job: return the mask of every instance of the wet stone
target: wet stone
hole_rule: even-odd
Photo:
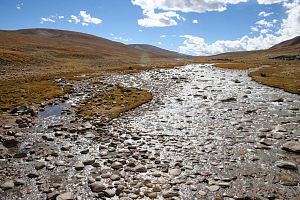
[[[0,187],[4,190],[6,190],[14,188],[15,185],[13,181],[11,180],[4,182]]]
[[[89,158],[91,159],[84,160],[82,163],[85,165],[92,165],[95,161],[95,159],[93,158]]]
[[[286,151],[287,151],[300,154],[300,142],[286,142],[288,143],[284,143],[282,146],[282,149]]]
[[[90,187],[92,191],[96,193],[105,191],[107,189],[106,185],[100,182],[95,182],[91,184]]]
[[[83,163],[79,163],[74,166],[75,170],[79,171],[84,169],[84,164]]]
[[[123,167],[123,164],[119,162],[113,162],[111,166],[112,168],[117,170]]]
[[[207,189],[212,192],[218,191],[220,188],[220,187],[216,185],[211,185],[213,186],[208,186]]]
[[[61,194],[56,197],[56,200],[73,200],[74,198],[73,194],[70,192],[65,193]]]
[[[35,169],[38,170],[42,169],[46,166],[45,162],[37,161],[39,162],[35,162]]]
[[[169,172],[171,176],[179,176],[181,174],[181,170],[179,169],[171,169]]]
[[[134,168],[135,173],[136,172],[138,172],[142,173],[147,172],[147,168],[143,165],[140,164],[138,165]]]
[[[32,172],[27,175],[29,178],[35,178],[39,177],[39,174],[36,172]]]
[[[285,161],[281,160],[282,161],[278,161],[275,163],[277,167],[287,169],[297,170],[298,168],[297,169],[297,164],[293,162],[289,161]]]

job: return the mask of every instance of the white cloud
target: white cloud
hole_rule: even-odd
[[[146,18],[138,20],[138,25],[146,27],[159,27],[174,26],[178,24],[178,20],[182,20],[185,21],[185,19],[179,15],[176,11],[185,12],[194,12],[201,13],[209,11],[225,11],[228,4],[237,4],[241,2],[246,2],[249,0],[189,0],[134,0],[130,0],[133,4],[141,7]],[[155,10],[163,10],[159,13],[155,12]]]
[[[260,32],[261,34],[265,34],[269,32],[271,30],[267,29],[261,29]]]
[[[267,17],[275,13],[271,12],[267,12],[263,11],[259,13],[258,16],[265,17]]]
[[[85,11],[80,11],[78,16],[72,15],[71,15],[69,20],[68,21],[68,22],[77,24],[81,22],[81,25],[84,26],[88,26],[90,24],[98,24],[102,23],[102,20],[98,18],[93,17]]]
[[[40,23],[43,24],[46,22],[56,23],[54,22],[56,22],[53,18],[55,17],[51,16],[47,18],[43,17],[41,19]]]
[[[166,11],[174,11],[189,12],[193,12],[202,13],[208,11],[222,11],[226,10],[226,6],[229,4],[237,4],[241,2],[246,2],[249,0],[196,0],[132,0],[132,4],[139,6],[144,10],[148,11],[152,11],[156,9],[158,9]]]
[[[75,15],[71,15],[71,19],[67,21],[69,21],[71,23],[75,23],[76,24],[80,23],[81,20],[76,16]]]
[[[79,14],[82,18],[83,22],[85,22],[85,24],[98,24],[102,23],[102,20],[98,18],[90,17],[92,16],[85,11],[80,11],[80,14]]]
[[[258,21],[254,24],[256,24],[262,26],[269,27],[273,27],[273,22],[265,21],[267,20],[263,19]]]
[[[256,27],[251,27],[251,31],[258,32],[260,30]]]
[[[114,34],[112,33],[109,34],[112,36],[114,36]]]
[[[131,38],[115,37],[112,39],[117,40],[124,42],[128,42],[132,40]]]
[[[236,40],[220,40],[215,42],[211,44],[207,44],[203,38],[195,36],[189,35],[180,36],[185,38],[183,45],[179,47],[180,54],[181,53],[195,55],[209,55],[218,54],[226,52],[237,51],[245,51],[263,49],[271,46],[281,41],[280,38],[273,35],[268,34],[265,36],[261,35],[257,37],[253,37],[245,36],[240,39]]]
[[[163,42],[158,42],[159,45],[163,44],[161,43]]]
[[[141,28],[140,30],[137,31],[142,32]]]
[[[198,24],[198,20],[196,19],[195,19],[191,22],[194,24]]]
[[[21,9],[24,4],[22,3],[18,3],[16,7],[17,10],[21,10]]]
[[[268,27],[272,27],[279,21],[276,19],[274,19],[270,22],[265,20],[261,20],[256,23],[259,27],[251,27],[252,31],[258,32],[261,34],[258,36],[250,37],[246,35],[239,39],[233,40],[219,40],[211,44],[207,44],[203,38],[191,35],[187,35],[181,36],[184,40],[183,45],[179,46],[179,49],[181,53],[196,55],[209,55],[216,54],[233,51],[244,51],[264,49],[268,48],[280,42],[300,35],[300,0],[294,0],[290,2],[285,2],[282,4],[286,11],[287,17],[281,21],[279,30],[275,32],[269,29]],[[276,1],[272,1],[273,3]]]
[[[143,12],[146,17],[147,18],[142,19],[139,19],[138,22],[139,25],[145,27],[162,27],[173,26],[178,24],[176,20],[183,20],[185,19],[175,12],[171,11],[166,12],[156,13],[153,11],[147,11]]]
[[[162,35],[159,37],[164,38],[166,37],[166,35]]]
[[[288,1],[289,0],[258,0],[256,1],[260,4],[267,4],[265,5],[280,3]]]
[[[283,19],[280,30],[279,29],[278,34],[285,36],[288,38],[294,37],[300,35],[300,0],[295,0],[291,3],[284,3],[283,5],[287,10],[287,15],[288,15],[286,19]]]
[[[64,19],[66,17],[62,16],[58,16],[58,19]]]

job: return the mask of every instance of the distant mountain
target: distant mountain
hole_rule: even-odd
[[[97,65],[115,65],[122,64],[148,62],[155,60],[180,58],[187,57],[180,54],[148,45],[127,45],[89,34],[63,30],[47,29],[22,29],[24,30],[8,31],[4,30],[0,32],[0,64],[44,64],[63,63],[67,60],[70,62],[80,62],[82,61],[96,64]],[[142,59],[146,57],[148,59]]]
[[[140,51],[149,53],[158,57],[173,58],[187,58],[192,57],[172,51],[166,50],[155,46],[144,44],[130,44],[129,46],[136,49]]]
[[[273,46],[272,48],[271,46],[271,50],[273,48],[284,47],[291,46],[300,45],[300,36],[298,36],[294,38],[286,41],[284,41],[278,44]]]

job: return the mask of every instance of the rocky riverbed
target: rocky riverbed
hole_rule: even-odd
[[[300,145],[300,97],[280,90],[261,85],[253,81],[247,75],[249,71],[239,71],[218,69],[208,65],[189,65],[184,67],[167,70],[154,70],[131,74],[114,74],[94,78],[92,85],[90,79],[77,84],[75,93],[66,101],[45,107],[39,113],[31,128],[26,128],[17,132],[8,132],[8,136],[2,137],[0,168],[0,199],[125,199],[299,199],[300,195],[299,179]],[[115,84],[146,89],[153,93],[152,101],[126,113],[108,123],[103,123],[99,117],[91,120],[78,117],[75,112],[80,102],[96,93],[100,93]],[[94,81],[100,78],[102,82]]]

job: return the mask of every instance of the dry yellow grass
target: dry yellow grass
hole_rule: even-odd
[[[243,63],[237,62],[239,63],[217,63],[213,65],[220,68],[233,69],[243,70],[246,69],[259,67],[261,65],[254,63]]]
[[[275,66],[262,68],[257,71],[250,73],[250,76],[256,81],[263,84],[274,87],[284,89],[285,91],[297,94],[300,94],[300,65],[294,64],[278,64]]]
[[[102,120],[107,121],[117,117],[122,113],[135,108],[151,100],[152,96],[150,92],[144,90],[133,88],[127,88],[119,86],[116,86],[107,92],[98,95],[91,99],[79,108],[78,113],[79,114],[87,118],[101,117]]]
[[[13,80],[15,81],[0,81],[0,112],[6,111],[14,107],[22,105],[26,105],[34,103],[39,103],[48,99],[58,97],[64,94],[63,90],[56,85],[56,84],[51,81],[47,80],[33,81],[19,81]]]

